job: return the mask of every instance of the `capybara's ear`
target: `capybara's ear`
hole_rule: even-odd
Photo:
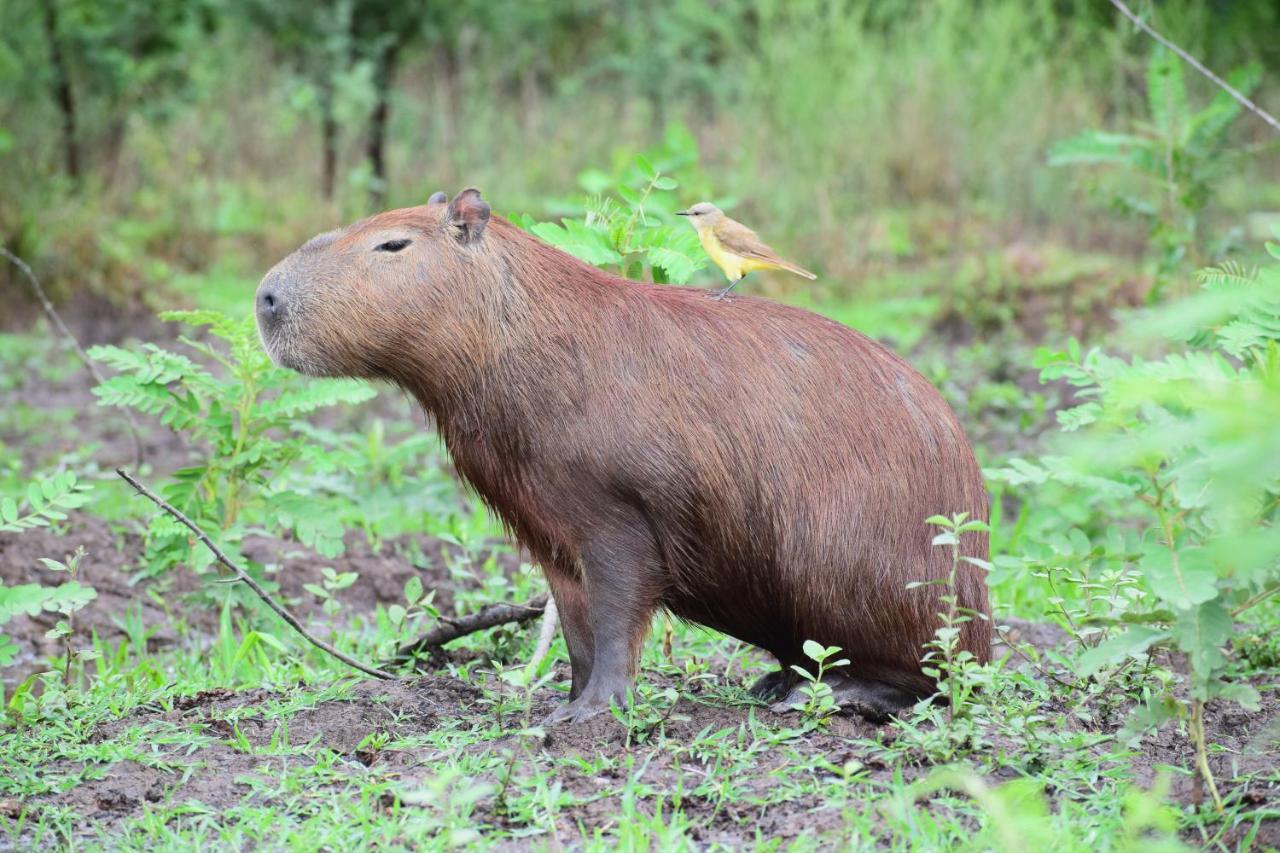
[[[442,191],[436,191],[427,199],[427,205],[433,205],[448,203],[448,196]]]
[[[456,230],[456,236],[462,243],[469,243],[479,239],[490,217],[490,206],[484,201],[479,190],[471,187],[460,192],[449,205],[446,212],[445,221],[446,225]]]

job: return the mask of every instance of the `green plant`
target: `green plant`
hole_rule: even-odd
[[[813,640],[806,640],[802,646],[803,653],[816,664],[813,673],[798,665],[793,665],[792,668],[804,682],[800,688],[806,699],[792,706],[805,718],[816,724],[822,724],[839,710],[832,688],[823,678],[832,669],[849,665],[850,661],[844,658],[834,659],[842,651],[838,646],[825,647]]]
[[[941,529],[933,539],[933,546],[949,548],[951,555],[949,571],[945,579],[908,583],[906,588],[940,587],[939,602],[944,609],[938,616],[940,623],[933,640],[926,645],[922,671],[937,682],[939,691],[948,698],[947,716],[949,722],[968,715],[978,680],[970,676],[978,661],[969,650],[960,648],[961,633],[964,625],[976,619],[987,619],[986,614],[960,606],[957,585],[958,572],[963,562],[972,565],[985,572],[992,566],[985,560],[961,553],[962,536],[967,533],[989,531],[988,524],[976,519],[969,520],[966,512],[949,517],[940,515],[932,516],[925,522]]]
[[[673,688],[654,689],[640,683],[631,693],[630,701],[621,704],[613,703],[610,709],[613,716],[626,730],[625,744],[629,748],[636,744],[645,742],[656,736],[661,737],[667,722],[685,720],[687,716],[673,713],[680,698],[679,692]]]
[[[441,617],[440,611],[434,606],[435,590],[426,591],[420,578],[413,576],[406,581],[403,590],[404,604],[392,604],[388,606],[386,615],[394,631],[396,643],[419,635],[423,621],[429,619],[438,621]]]
[[[72,642],[75,632],[75,613],[86,605],[96,595],[92,589],[79,584],[77,580],[80,564],[86,553],[84,547],[80,546],[63,561],[41,558],[40,562],[49,570],[66,574],[70,579],[69,583],[80,593],[75,599],[69,600],[65,596],[62,604],[57,610],[64,618],[57,621],[54,627],[45,633],[47,638],[61,641],[64,653],[64,665],[63,674],[64,682],[70,684],[73,658],[77,657],[82,661],[94,660],[98,655],[97,650],[91,647],[80,649],[73,656]]]
[[[672,193],[681,185],[662,169],[675,170],[696,165],[698,154],[695,140],[685,129],[672,126],[667,132],[665,145],[656,150],[636,156],[633,162],[614,177],[595,170],[583,173],[579,180],[592,195],[581,218],[565,217],[559,222],[536,222],[527,216],[517,220],[541,239],[585,261],[633,279],[684,284],[707,262],[694,231],[673,216],[681,208]],[[610,188],[617,199],[603,193]]]
[[[288,487],[285,473],[291,463],[316,456],[319,450],[306,443],[289,440],[290,434],[300,429],[305,416],[323,407],[363,402],[376,394],[368,385],[344,380],[301,381],[301,377],[272,365],[259,342],[252,317],[237,319],[212,311],[166,312],[161,318],[207,329],[221,347],[182,335],[181,342],[222,369],[218,372],[185,356],[148,343],[133,351],[113,346],[94,347],[89,354],[118,372],[94,390],[102,405],[130,408],[153,416],[205,453],[204,462],[178,470],[161,490],[164,497],[206,529],[218,532],[223,545],[234,549],[251,525],[279,525],[291,530],[300,542],[331,558],[343,552],[342,527],[334,522],[333,496]],[[149,571],[156,572],[188,560],[203,568],[212,559],[204,548],[194,547],[186,530],[163,514],[152,518],[148,532]]]
[[[1228,648],[1236,623],[1280,590],[1280,435],[1274,428],[1280,409],[1280,245],[1270,243],[1271,264],[1254,271],[1232,264],[1201,272],[1202,293],[1154,313],[1140,328],[1156,329],[1186,346],[1158,359],[1118,358],[1097,349],[1042,353],[1042,379],[1062,379],[1074,386],[1080,404],[1058,416],[1065,430],[1076,433],[1068,455],[1031,468],[1045,481],[1099,484],[1124,498],[1123,510],[1110,519],[1088,521],[1093,534],[1074,533],[1073,553],[1096,566],[1111,564],[1105,575],[1076,568],[1082,606],[1074,612],[1059,604],[1068,619],[1108,629],[1105,635],[1089,634],[1075,666],[1080,677],[1099,679],[1127,660],[1147,660],[1153,648],[1166,647],[1186,657],[1185,691],[1165,690],[1150,694],[1133,723],[1138,729],[1176,717],[1185,720],[1201,778],[1218,810],[1224,807],[1208,763],[1204,718],[1206,703],[1222,699],[1256,709],[1260,697],[1252,684],[1234,677]],[[1104,576],[1111,589],[1093,585]],[[1140,577],[1142,595],[1131,591]]]
[[[69,675],[71,658],[69,645],[73,615],[96,596],[95,590],[76,581],[74,576],[83,552],[78,552],[65,564],[51,560],[42,560],[47,568],[68,573],[71,580],[52,588],[33,583],[12,585],[0,584],[0,628],[20,613],[35,617],[43,611],[59,613],[65,617],[51,632],[52,637],[63,639],[67,649],[67,671]],[[23,505],[11,496],[0,497],[0,532],[16,533],[67,519],[67,511],[81,507],[88,499],[89,486],[78,482],[74,473],[68,471],[34,481],[28,487]],[[16,657],[20,649],[11,637],[0,632],[0,667],[9,665]]]
[[[1053,145],[1049,153],[1050,165],[1120,165],[1140,180],[1134,191],[1119,183],[1111,193],[1112,204],[1120,210],[1148,221],[1151,240],[1159,251],[1156,288],[1152,292],[1153,298],[1189,264],[1196,267],[1206,261],[1200,249],[1199,216],[1212,199],[1217,185],[1236,157],[1227,148],[1229,129],[1241,112],[1241,105],[1224,91],[1219,91],[1206,107],[1193,112],[1185,87],[1181,61],[1169,50],[1159,46],[1152,52],[1147,67],[1147,107],[1151,119],[1130,133],[1091,130]],[[1256,63],[1237,70],[1227,79],[1236,89],[1247,94],[1259,84],[1262,69]]]
[[[321,601],[321,608],[329,617],[336,616],[341,609],[341,603],[337,600],[335,593],[349,587],[356,582],[359,576],[357,572],[337,572],[331,567],[322,567],[322,580],[320,584],[307,583],[303,585],[305,589]]]

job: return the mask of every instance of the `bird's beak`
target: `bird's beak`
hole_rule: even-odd
[[[680,211],[676,212],[676,214],[677,215],[683,216],[687,216],[692,215],[687,211]]]

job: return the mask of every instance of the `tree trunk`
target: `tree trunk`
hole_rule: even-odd
[[[77,183],[80,177],[80,165],[77,141],[77,113],[69,76],[58,35],[57,0],[45,0],[43,21],[49,47],[54,80],[54,94],[61,113],[65,171]]]
[[[387,184],[385,161],[386,132],[389,113],[389,102],[396,61],[396,47],[385,49],[376,62],[374,80],[376,102],[370,120],[366,152],[371,171],[370,188],[370,204],[376,212],[386,206]]]
[[[320,98],[322,133],[322,190],[325,200],[330,201],[334,198],[337,161],[337,125],[334,113],[334,95],[332,81],[327,79],[321,85]]]

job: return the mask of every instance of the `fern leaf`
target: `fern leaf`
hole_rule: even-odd
[[[1049,150],[1048,161],[1051,166],[1075,165],[1122,164],[1141,168],[1152,142],[1136,135],[1089,130],[1074,137],[1058,142]]]
[[[1189,114],[1189,109],[1180,61],[1170,50],[1160,47],[1153,51],[1147,67],[1148,105],[1157,129],[1165,136],[1176,136],[1181,128],[1186,126]]]
[[[368,384],[354,380],[333,379],[320,381],[314,380],[293,386],[273,399],[260,402],[258,416],[263,419],[280,420],[288,419],[336,404],[356,404],[364,402],[376,396],[376,390]]]
[[[623,258],[614,247],[608,234],[574,219],[565,219],[562,224],[550,223],[539,223],[530,229],[535,235],[552,245],[588,263],[598,266],[620,263]]]

